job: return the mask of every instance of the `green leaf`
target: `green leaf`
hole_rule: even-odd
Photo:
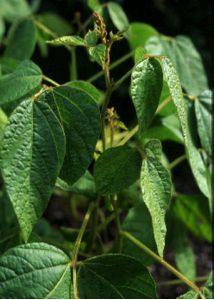
[[[1,70],[2,74],[3,75],[11,73],[17,68],[20,63],[20,61],[10,57],[1,56],[3,57],[0,57]]]
[[[212,94],[211,90],[207,90],[198,96],[194,102],[195,106],[195,112],[197,121],[198,133],[203,147],[209,156],[213,155],[212,154]]]
[[[67,86],[73,87],[79,89],[84,92],[88,94],[89,96],[95,100],[95,102],[100,103],[102,97],[100,92],[94,85],[89,82],[81,80],[76,80],[66,83],[66,87]]]
[[[191,139],[191,136],[189,130],[187,119],[187,113],[180,83],[177,73],[173,65],[169,59],[165,57],[166,58],[162,58],[162,65],[164,74],[170,90],[170,92],[177,110],[177,112],[181,126],[184,138],[184,142],[188,156],[189,161],[193,174],[200,189],[204,195],[210,198],[210,191],[208,185],[208,176],[206,168],[200,154],[195,147]]]
[[[155,243],[152,225],[152,221],[149,212],[141,198],[140,201],[136,206],[130,209],[122,225],[122,229],[132,234],[136,238],[142,242],[151,249],[155,252],[157,251],[156,243]],[[124,239],[122,245],[122,252],[135,258],[141,261],[145,265],[150,265],[154,260],[152,257],[145,253],[134,244],[130,241],[128,239]]]
[[[49,29],[53,32],[60,36],[72,34],[72,27],[70,23],[71,22],[69,22],[60,16],[60,15],[53,12],[47,12],[45,13],[35,17],[42,23]]]
[[[196,292],[192,290],[189,291],[182,295],[176,298],[179,299],[197,299],[198,294]]]
[[[5,30],[5,25],[3,20],[0,16],[0,42],[4,34]]]
[[[6,298],[57,298],[70,299],[72,296],[70,261],[69,257],[62,251],[50,245],[43,243],[30,243],[13,248],[4,253],[4,254],[0,259],[0,293],[1,297]]]
[[[208,279],[202,289],[202,292],[206,299],[213,299],[214,295],[214,290],[213,275],[213,271],[211,271],[209,275]]]
[[[11,201],[21,229],[24,240],[28,239],[33,227],[46,208],[49,199],[51,195],[65,155],[65,142],[63,130],[58,120],[50,108],[47,104],[39,101],[34,102],[30,99],[24,101],[20,104],[9,118],[9,122],[6,126],[3,139],[1,151],[1,159],[2,173],[8,194]]]
[[[117,193],[129,186],[133,183],[139,178],[140,174],[141,161],[141,157],[139,153],[136,149],[125,146],[118,146],[120,147],[111,148],[105,151],[98,159],[95,164],[94,169],[94,173],[95,181],[98,192],[105,195]]]
[[[93,47],[90,47],[88,50],[89,56],[91,60],[92,61],[97,63],[101,66],[103,67],[105,63],[105,59],[106,47],[104,44],[99,44]]]
[[[1,147],[1,143],[4,131],[4,128],[7,123],[8,119],[7,116],[1,108],[0,109],[0,145]]]
[[[192,248],[186,236],[185,232],[186,231],[182,232],[182,228],[179,223],[178,221],[177,232],[174,233],[176,237],[175,238],[174,247],[175,259],[176,265],[179,271],[184,275],[189,278],[189,279],[194,281],[196,276],[196,265],[195,256]]]
[[[110,254],[94,257],[86,260],[82,263],[78,272],[77,280],[79,297],[81,298],[92,299],[94,298],[99,299],[105,298],[114,299],[119,299],[123,298],[128,299],[156,298],[155,285],[148,271],[143,264],[133,258],[132,257],[120,254]]]
[[[0,79],[0,104],[11,102],[15,100],[25,96],[36,89],[39,85],[41,82],[42,78],[42,74],[40,68],[32,62],[30,61],[22,61],[24,62],[20,63],[13,73],[6,75],[2,76]]]
[[[89,8],[93,11],[99,12],[100,14],[102,11],[102,7],[99,1],[100,0],[87,0],[87,4]]]
[[[139,47],[136,48],[134,54],[134,60],[135,64],[136,64],[140,62],[146,58],[146,51],[144,47],[139,46]]]
[[[209,242],[212,242],[212,234],[210,218],[209,209],[207,201],[205,197],[201,196],[178,195],[173,203],[173,210],[176,216],[186,227],[189,231],[193,233],[196,237],[204,239]]]
[[[132,49],[135,49],[140,46],[145,46],[147,40],[152,36],[156,36],[158,33],[155,28],[150,25],[146,24],[147,23],[134,22],[129,25],[128,36],[128,40],[130,45]]]
[[[169,57],[175,66],[175,68],[178,73],[181,83],[182,87],[191,95],[197,96],[206,89],[208,88],[208,85],[205,71],[202,62],[200,55],[194,46],[189,38],[184,36],[177,36],[175,39],[162,36],[157,36],[149,39],[145,47],[150,54],[157,55],[165,55]]]
[[[97,43],[99,38],[99,33],[95,30],[91,31],[90,29],[85,36],[84,38],[85,42],[88,47],[92,47],[96,46]]]
[[[158,139],[162,141],[169,140],[171,140],[175,142],[183,144],[183,138],[181,130],[179,121],[176,115],[174,114],[173,114],[166,117],[158,119],[156,118],[154,121],[152,126],[146,130],[146,131],[142,137],[143,140],[146,141],[149,139]]]
[[[33,21],[29,19],[25,19],[13,24],[9,32],[7,46],[5,52],[5,56],[12,57],[19,60],[29,59],[32,55],[34,51],[36,43],[37,35],[37,30],[35,25]]]
[[[18,19],[21,18],[25,17],[31,14],[30,8],[26,0],[6,0],[1,1],[1,7],[0,16],[1,16],[6,20],[10,22],[13,22]]]
[[[65,36],[54,39],[50,41],[47,41],[47,43],[53,46],[69,46],[67,47],[74,46],[80,46],[85,47],[87,46],[84,39],[79,36],[74,35],[72,36]]]
[[[85,195],[92,198],[95,197],[96,197],[96,188],[94,178],[90,173],[89,171],[86,171],[84,175],[79,178],[73,185],[68,185],[66,182],[59,178],[57,179],[56,186],[65,191],[74,193],[79,194]]]
[[[144,133],[145,131],[151,123],[158,105],[159,100],[162,88],[162,72],[161,67],[159,63],[156,59],[152,58],[148,58],[138,63],[134,68],[132,73],[131,86],[131,92],[132,100],[134,104],[136,112],[138,118],[139,128],[140,134]]]
[[[112,22],[116,28],[120,31],[125,31],[128,29],[129,25],[129,21],[126,14],[122,8],[118,3],[112,2],[108,2],[107,4],[107,8]]]
[[[100,132],[100,114],[98,106],[93,99],[84,91],[76,88],[65,86],[60,86],[44,93],[40,96],[41,100],[46,101],[52,108],[58,117],[64,129],[66,137],[66,154],[63,166],[59,177],[71,185],[76,182],[85,172],[92,160],[95,148]]]
[[[151,140],[145,145],[144,149],[145,153],[145,157],[143,160],[141,172],[141,184],[143,199],[149,211],[151,216],[154,234],[155,239],[159,255],[163,258],[163,252],[165,244],[166,229],[165,220],[165,216],[169,203],[171,195],[171,179],[168,170],[165,169],[161,162],[161,143],[157,140]]]
[[[172,99],[168,102],[166,106],[161,109],[158,113],[158,115],[163,116],[168,116],[172,114],[176,113],[176,108]],[[166,81],[164,79],[163,84],[162,90],[161,92],[159,104],[161,105],[164,101],[169,100],[171,97],[170,91],[168,85]]]

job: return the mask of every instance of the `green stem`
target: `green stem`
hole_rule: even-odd
[[[80,229],[74,246],[73,253],[72,261],[73,275],[73,287],[74,299],[78,299],[77,279],[77,262],[79,250],[83,236],[85,232],[86,228],[92,212],[95,207],[95,203],[93,201],[89,206],[89,207],[85,215],[82,225]]]
[[[88,243],[86,250],[88,252],[90,252],[93,248],[93,247],[98,231],[97,225],[98,221],[98,214],[99,204],[100,196],[98,196],[98,198],[96,200],[96,205],[91,217],[91,226],[90,235]]]
[[[197,293],[199,294],[202,299],[206,299],[205,298],[201,292],[199,287],[197,286],[190,280],[162,258],[159,256],[144,244],[133,236],[133,235],[128,232],[124,231],[121,231],[121,235],[128,239],[137,246],[141,249],[146,253],[152,257],[158,262],[168,269],[171,272],[183,282],[191,288]]]
[[[112,199],[112,204],[114,211],[115,220],[117,233],[116,246],[116,248],[117,252],[121,252],[121,246],[122,248],[121,239],[121,234],[120,236],[121,228],[119,214],[117,204],[117,195],[114,195]]]
[[[186,154],[185,154],[181,155],[181,156],[177,158],[169,164],[168,169],[172,170],[174,168],[179,164],[185,160],[186,158],[187,160],[187,158]]]
[[[171,95],[165,99],[162,103],[160,103],[157,109],[155,114],[157,114],[169,103],[172,99]]]
[[[111,70],[115,68],[133,56],[134,52],[135,51],[132,51],[130,52],[114,62],[109,66],[109,70]],[[103,74],[104,76],[104,70],[102,70],[100,71],[92,76],[93,77],[91,77],[86,81],[92,82],[96,80],[102,76]]]
[[[119,80],[115,82],[113,86],[113,90],[114,90],[118,89],[121,84],[128,78],[129,78],[132,72],[132,69],[130,69],[127,73],[122,76]]]
[[[59,86],[61,85],[52,79],[44,75],[42,75],[43,80],[44,80],[50,83],[55,86]]]
[[[102,133],[101,131],[102,135],[102,144],[103,150],[104,152],[106,148],[106,144],[105,127],[105,118],[107,109],[110,99],[112,92],[112,88],[110,87],[108,87],[106,91],[106,95],[105,96],[104,101],[101,112],[101,121]]]
[[[77,66],[76,51],[76,47],[72,47],[71,51],[70,49],[71,57],[71,62],[70,75],[70,79],[72,80],[76,80],[78,77],[77,70]]]
[[[176,280],[171,280],[160,282],[159,281],[158,286],[165,286],[178,285],[183,283],[184,282],[179,279],[174,279]],[[207,280],[208,278],[208,276],[201,276],[196,278],[195,278],[194,282],[203,282]]]
[[[58,36],[57,34],[52,31],[46,26],[42,23],[34,18],[33,17],[33,21],[38,28],[39,28],[44,32],[48,34],[54,38],[57,38]]]

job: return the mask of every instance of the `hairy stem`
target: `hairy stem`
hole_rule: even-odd
[[[146,253],[152,257],[158,262],[168,269],[171,272],[183,282],[200,295],[201,299],[205,299],[205,298],[201,292],[199,287],[197,286],[190,280],[162,258],[159,256],[144,244],[133,236],[133,235],[128,232],[124,231],[121,231],[121,235],[128,239]]]
[[[82,225],[80,229],[74,246],[73,253],[72,261],[73,275],[73,288],[74,298],[77,299],[78,299],[77,279],[77,262],[79,250],[83,236],[85,232],[88,222],[93,211],[95,207],[95,203],[93,201],[89,206],[89,207],[85,215]]]
[[[59,86],[61,85],[52,79],[44,75],[42,75],[42,79],[45,81],[49,82],[50,83],[54,86]]]

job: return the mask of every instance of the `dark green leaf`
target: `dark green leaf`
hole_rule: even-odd
[[[166,229],[165,220],[165,216],[169,203],[171,195],[171,179],[169,174],[161,162],[161,146],[159,140],[151,140],[145,145],[144,149],[145,153],[145,157],[143,161],[141,172],[141,186],[143,195],[143,199],[151,215],[152,222],[155,240],[157,245],[158,252],[161,257],[163,257],[163,252],[165,244]]]
[[[9,118],[9,122],[6,126],[1,149],[1,163],[3,176],[8,194],[12,203],[16,215],[25,241],[28,239],[33,227],[46,208],[47,204],[52,192],[64,158],[65,152],[65,140],[62,128],[58,120],[48,105],[39,101],[33,102],[30,98],[21,103]]]
[[[105,151],[98,159],[95,164],[94,170],[94,174],[96,186],[99,193],[104,194],[113,194],[118,192],[124,189],[129,186],[133,183],[138,179],[140,175],[141,161],[141,157],[139,153],[136,149],[125,146],[121,146],[119,147],[111,148]]]
[[[90,47],[88,50],[91,61],[96,62],[101,66],[103,67],[105,63],[105,59],[106,47],[104,44],[99,44],[93,47]]]
[[[136,238],[142,242],[151,249],[155,252],[157,251],[156,243],[155,243],[152,225],[152,221],[149,212],[141,198],[139,204],[134,207],[130,209],[122,225],[122,229],[129,232]],[[153,258],[145,253],[134,244],[127,239],[124,239],[122,244],[123,246],[121,251],[125,254],[130,255],[141,261],[145,265],[149,265],[153,262]]]
[[[195,235],[200,238],[202,238],[209,242],[213,241],[212,240],[212,235],[210,219],[208,203],[205,197],[182,195],[178,195],[173,205],[173,209],[177,217],[186,227],[189,230]]]
[[[13,248],[4,253],[4,254],[0,259],[0,294],[2,298],[56,298],[71,299],[72,295],[72,290],[70,266],[70,259],[64,252],[50,245],[43,243],[30,243]]]
[[[12,57],[19,60],[22,60],[31,58],[35,48],[37,36],[37,30],[35,25],[33,21],[29,19],[25,19],[18,22],[13,25],[10,30],[8,35],[8,39],[7,46],[5,52],[5,56]]]
[[[177,115],[173,114],[166,117],[155,120],[153,125],[149,128],[146,131],[143,136],[142,135],[143,140],[152,139],[158,139],[162,141],[169,140],[171,140],[175,142],[183,144],[183,138],[181,130],[179,121],[177,117]]]
[[[89,197],[95,197],[96,195],[96,190],[94,178],[87,170],[84,175],[77,180],[73,185],[68,185],[66,182],[59,178],[57,179],[56,186],[66,191],[75,193],[85,195]]]
[[[149,25],[145,23],[135,22],[130,24],[128,32],[128,40],[131,47],[131,48],[135,49],[140,46],[145,46],[147,40],[152,36],[154,36],[158,34],[158,33],[155,28],[150,25]]]
[[[162,81],[163,79],[161,67],[159,63],[156,59],[152,58],[148,58],[143,61],[139,62],[134,68],[132,73],[131,88],[131,94],[133,102],[135,106],[136,113],[138,118],[139,128],[140,133],[144,133],[147,128],[151,123],[158,105],[159,100],[162,88]]]
[[[181,83],[182,87],[191,95],[197,96],[206,89],[208,88],[208,85],[205,72],[200,55],[194,46],[189,38],[184,36],[177,36],[175,39],[162,36],[156,36],[149,39],[146,45],[146,49],[150,54],[159,55],[167,55],[171,60],[175,66],[176,70],[178,73]]]
[[[79,270],[77,279],[79,296],[80,298],[93,299],[93,298],[98,299],[120,299],[122,298],[129,299],[156,298],[155,285],[148,271],[143,264],[133,258],[132,257],[120,254],[109,254],[91,258],[84,261],[81,265]]]
[[[13,22],[18,19],[21,18],[25,17],[31,14],[30,8],[26,0],[6,0],[1,1],[1,16],[6,20],[10,22]]]
[[[163,58],[162,63],[164,74],[170,90],[170,92],[177,110],[177,112],[181,126],[184,138],[184,141],[188,155],[189,162],[194,176],[199,187],[203,194],[210,198],[210,192],[208,184],[208,174],[205,166],[200,154],[195,147],[192,141],[191,136],[189,130],[189,125],[187,119],[187,113],[180,83],[177,73],[171,61],[167,58]]]
[[[99,90],[92,84],[89,82],[81,80],[76,80],[66,83],[66,86],[68,86],[76,88],[82,90],[84,92],[85,92],[98,103],[99,103],[101,98],[101,94]]]
[[[66,181],[70,185],[77,181],[85,172],[92,160],[95,148],[100,132],[100,113],[97,105],[93,99],[85,92],[79,89],[66,86],[62,86],[53,89],[41,95],[41,99],[49,103],[58,117],[63,126],[66,137],[66,154],[63,166],[60,174],[60,178]]]
[[[88,47],[92,47],[96,46],[97,43],[99,38],[99,33],[95,30],[91,31],[90,29],[85,36],[84,38],[85,42]]]
[[[195,106],[195,111],[197,122],[198,131],[202,146],[203,146],[208,155],[212,156],[212,93],[209,89],[198,96],[194,102]]]
[[[2,76],[0,79],[0,102],[1,104],[10,102],[25,96],[36,89],[39,85],[41,82],[42,78],[42,74],[40,68],[36,65],[30,61],[22,61],[24,62],[20,63],[13,73],[6,75]]]
[[[208,279],[202,289],[202,292],[206,299],[213,299],[214,297],[214,290],[213,275],[213,271],[211,271],[209,275]]]
[[[69,22],[60,16],[60,15],[53,12],[47,12],[43,14],[36,17],[37,19],[49,29],[53,32],[60,36],[67,35],[72,33],[72,28],[70,22]]]
[[[108,2],[107,5],[108,10],[111,20],[114,25],[119,31],[123,31],[128,29],[129,25],[129,21],[124,11],[121,6],[117,3],[113,2]]]

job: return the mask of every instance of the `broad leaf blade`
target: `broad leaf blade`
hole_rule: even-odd
[[[20,60],[29,59],[32,55],[33,54],[36,43],[37,35],[37,30],[35,25],[33,21],[29,19],[25,19],[27,20],[18,21],[20,22],[16,23],[12,26],[8,36],[8,41],[7,46],[5,52],[5,56],[13,57],[14,58]]]
[[[5,130],[1,151],[1,163],[3,176],[6,186],[7,191],[11,201],[21,229],[24,240],[28,239],[33,227],[46,208],[47,204],[52,192],[64,158],[65,152],[65,140],[62,128],[58,120],[48,105],[39,101],[33,102],[29,99],[22,102],[13,113],[10,118]]]
[[[104,67],[105,61],[106,50],[106,46],[103,44],[99,44],[97,45],[89,48],[88,51],[91,61],[98,63],[101,67]]]
[[[85,172],[92,160],[95,148],[100,132],[100,114],[98,106],[93,99],[84,91],[76,88],[72,88],[68,86],[54,88],[54,89],[41,95],[41,100],[48,102],[58,117],[64,129],[66,137],[66,154],[63,166],[60,174],[60,178],[66,181],[70,185],[77,181]]]
[[[149,58],[142,61],[135,66],[132,73],[131,86],[131,94],[132,98],[135,108],[138,119],[139,127],[140,134],[145,132],[145,131],[151,123],[158,105],[161,92],[162,88],[162,81],[163,79],[161,67],[159,63],[155,58]]]
[[[147,269],[140,262],[129,256],[118,254],[109,254],[105,255],[99,256],[86,260],[80,267],[77,280],[79,297],[81,298],[112,299],[119,299],[123,298],[128,299],[156,298],[155,285]]]
[[[154,28],[150,25],[145,23],[135,22],[130,24],[128,32],[128,40],[131,47],[131,48],[135,49],[140,46],[145,46],[146,41],[152,36],[154,36],[158,34],[158,33],[155,28]]]
[[[143,160],[141,172],[141,186],[143,195],[143,199],[151,215],[154,234],[155,239],[159,255],[163,258],[163,252],[165,244],[166,228],[165,220],[165,216],[169,203],[171,195],[171,179],[169,174],[162,164],[160,160],[161,151],[160,144],[158,140],[152,140],[145,145],[145,157]]]
[[[198,96],[194,102],[195,106],[195,111],[197,122],[198,132],[201,142],[202,145],[209,156],[213,155],[212,154],[212,93],[209,89]]]
[[[182,195],[178,195],[173,203],[173,210],[176,216],[185,226],[189,231],[197,237],[205,240],[211,243],[212,241],[212,229],[211,224],[208,204],[204,196],[199,197],[199,196]]]
[[[95,181],[98,192],[105,195],[109,194],[113,194],[119,192],[129,186],[133,183],[138,179],[140,175],[141,159],[139,152],[135,149],[125,146],[121,146],[119,147],[111,148],[105,151],[99,158],[95,163],[94,172]]]
[[[107,8],[111,19],[116,28],[120,31],[124,31],[128,29],[129,25],[129,21],[124,11],[121,6],[117,3],[113,2],[108,2],[107,4]]]
[[[42,78],[42,74],[40,69],[37,65],[30,61],[26,60],[19,64],[18,66],[13,73],[6,75],[2,76],[0,79],[0,102],[1,104],[11,102],[25,96],[36,89],[39,85],[41,82]]]
[[[156,243],[155,243],[152,225],[152,221],[149,212],[141,198],[139,204],[134,207],[130,209],[122,225],[122,229],[132,234],[136,238],[142,242],[148,247],[155,252],[157,251]],[[137,246],[127,239],[124,239],[122,245],[122,252],[135,258],[141,261],[145,265],[150,265],[154,260],[152,257],[145,253]]]
[[[45,243],[32,243],[24,245],[18,246],[7,251],[0,259],[0,295],[4,298],[53,298],[59,298],[68,299],[72,297],[71,284],[70,259],[63,251]]]
[[[184,141],[188,155],[189,162],[194,176],[199,187],[203,194],[209,198],[210,198],[210,192],[207,179],[208,178],[208,174],[202,159],[199,153],[195,147],[193,143],[190,135],[189,130],[187,119],[187,114],[184,101],[181,87],[179,79],[176,71],[171,61],[167,58],[163,58],[162,61],[163,71],[170,90],[170,92],[177,110],[177,112],[180,122],[184,138]]]
[[[189,38],[184,36],[177,36],[175,39],[167,37],[161,36],[156,36],[150,38],[146,44],[146,48],[149,54],[158,55],[165,55],[169,57],[175,66],[176,70],[178,73],[181,83],[182,87],[191,95],[197,96],[198,95],[208,88],[208,85],[205,72],[200,55]]]

